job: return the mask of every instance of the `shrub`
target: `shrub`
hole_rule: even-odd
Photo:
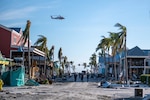
[[[142,74],[140,77],[140,79],[142,83],[146,83],[148,81],[148,84],[150,84],[150,74]],[[149,80],[147,80],[147,79],[148,79]]]

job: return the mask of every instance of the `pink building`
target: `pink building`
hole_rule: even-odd
[[[19,44],[18,42],[22,34],[22,29],[20,28],[9,28],[5,26],[1,25],[0,26],[0,51],[1,51],[3,55],[5,55],[6,58],[11,58],[11,50],[18,50],[19,46],[21,46],[22,43],[20,42]],[[26,42],[25,47],[27,47],[28,42],[27,44]]]
[[[23,32],[21,28],[9,28],[0,24],[0,50],[2,54],[3,55],[7,58],[9,58],[14,59],[20,57],[18,58],[22,57],[24,60],[26,67],[28,64],[28,50],[26,49],[28,49],[27,45],[28,47],[28,42],[25,44],[23,48],[24,48],[24,54],[23,51],[19,50],[20,48],[21,46],[22,48],[22,42],[17,42],[19,41],[21,36],[22,36]],[[38,61],[38,65],[41,66],[45,65],[44,64],[44,61],[45,53],[33,47],[31,47],[30,50],[31,62],[31,66],[33,61]]]

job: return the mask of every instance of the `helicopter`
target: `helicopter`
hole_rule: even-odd
[[[60,16],[51,16],[51,19],[56,19],[61,20],[65,19],[65,18],[59,15]]]

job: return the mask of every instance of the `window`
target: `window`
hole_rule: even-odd
[[[17,44],[17,38],[15,36],[13,39],[13,44]]]

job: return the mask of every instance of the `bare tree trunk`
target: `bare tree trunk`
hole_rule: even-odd
[[[54,66],[55,68],[54,63],[54,52],[53,54],[52,57],[53,55],[52,62],[52,72],[51,76],[53,76],[54,70]]]
[[[23,62],[22,63],[24,67],[24,46],[22,46],[22,54]]]
[[[117,76],[116,63],[116,58],[114,56],[114,66],[115,76],[115,80],[117,80]]]
[[[28,43],[28,67],[29,79],[31,78],[31,67],[30,54],[30,34],[29,32]]]
[[[108,69],[106,61],[105,51],[104,53],[104,59],[105,71],[105,77],[107,77]]]
[[[46,51],[46,44],[44,47],[45,54],[44,61],[44,75],[46,75],[46,56],[47,58]]]
[[[126,82],[128,82],[128,69],[127,60],[127,56],[126,43],[126,35],[125,37],[125,64],[126,76]]]

